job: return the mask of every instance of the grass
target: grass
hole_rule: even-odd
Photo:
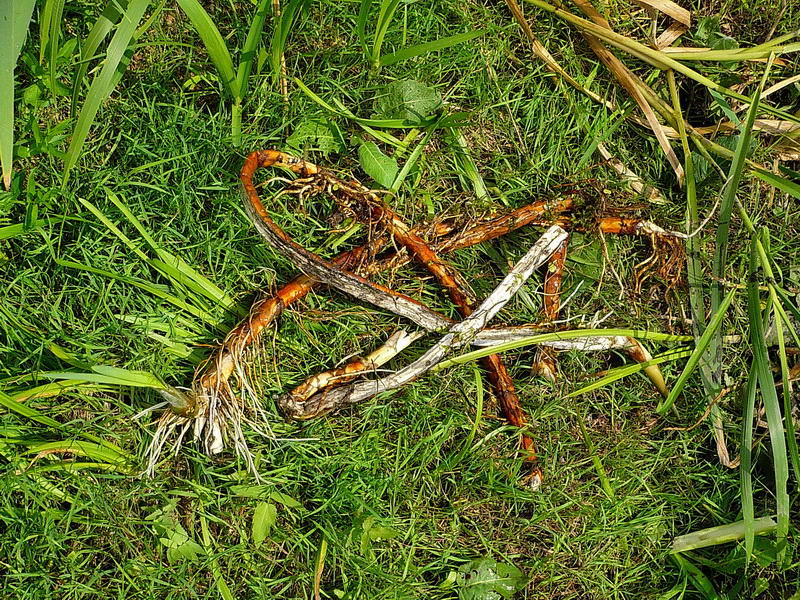
[[[710,423],[682,432],[663,428],[693,424],[709,404],[697,371],[662,420],[656,413],[660,395],[637,373],[579,394],[588,374],[624,365],[620,356],[567,354],[561,358],[562,379],[553,386],[528,375],[532,354],[523,348],[507,355],[540,450],[546,482],[537,494],[517,485],[523,467],[515,456],[515,433],[496,417],[497,407],[470,364],[451,366],[388,397],[301,426],[273,418],[275,442],[248,432],[261,483],[231,453],[206,458],[190,443],[163,462],[152,480],[129,473],[143,467],[151,416],[133,417],[161,399],[149,387],[112,388],[92,381],[61,395],[43,393],[0,415],[0,554],[4,595],[21,598],[311,598],[318,581],[321,598],[455,598],[467,594],[457,573],[482,557],[517,566],[528,578],[519,598],[633,598],[788,597],[798,592],[796,474],[774,453],[761,426],[742,436],[742,414],[755,421],[763,401],[745,394],[749,374],[767,402],[769,431],[774,437],[785,398],[768,369],[784,363],[786,353],[747,343],[753,315],[779,314],[796,289],[798,217],[794,199],[745,175],[737,197],[746,216],[771,237],[752,236],[731,196],[734,217],[722,272],[726,292],[747,281],[753,239],[759,239],[773,278],[733,296],[720,331],[744,337],[745,343],[723,345],[724,384],[742,387],[719,401],[719,414],[733,457],[741,440],[760,442],[742,456],[754,469],[745,477],[718,462]],[[53,384],[43,373],[115,367],[152,374],[171,386],[188,385],[195,368],[260,291],[275,289],[296,273],[291,264],[263,245],[241,210],[236,176],[247,151],[292,144],[317,162],[359,173],[358,148],[369,140],[398,161],[396,207],[412,224],[442,213],[480,213],[576,185],[611,206],[637,212],[667,228],[684,230],[687,200],[655,139],[625,120],[633,104],[604,115],[591,100],[562,87],[530,53],[505,6],[449,1],[398,4],[375,50],[377,22],[369,22],[366,54],[357,32],[360,2],[310,2],[286,38],[271,41],[270,18],[241,98],[223,96],[217,69],[178,5],[147,5],[142,21],[159,12],[137,39],[131,55],[121,33],[112,58],[129,65],[115,89],[78,97],[78,106],[99,106],[80,153],[69,151],[71,98],[50,77],[71,92],[74,82],[52,47],[40,65],[38,27],[32,27],[16,68],[15,159],[10,191],[0,195],[0,401],[32,386]],[[650,252],[646,240],[605,237],[575,233],[568,259],[566,318],[607,318],[600,327],[693,335],[679,319],[690,312],[686,293],[652,281],[638,297],[622,294],[609,262],[626,283]],[[264,398],[271,413],[273,395],[356,352],[368,352],[399,320],[321,289],[280,319],[277,333],[265,343]],[[393,81],[416,78],[446,98],[453,112],[469,112],[467,124],[455,130],[424,122],[386,129],[376,122],[376,101]],[[537,12],[536,32],[566,70],[594,90],[614,90],[613,80],[565,22]],[[481,297],[538,236],[525,230],[452,258]],[[279,210],[280,224],[307,247],[333,254],[325,205],[312,205],[305,216]],[[719,3],[725,33],[751,45],[762,42],[769,26],[758,3]],[[642,205],[589,150],[601,140],[669,201]],[[229,50],[249,39],[255,4],[203,4]],[[673,537],[744,520],[742,540],[670,557]],[[447,300],[414,268],[382,280],[455,316]],[[751,536],[758,518],[776,514],[774,468],[789,472],[789,499],[781,492],[780,527],[789,531],[785,548],[776,548],[774,534]],[[714,205],[724,181],[695,151],[696,201],[700,221]],[[521,322],[538,320],[540,305],[536,277],[500,316]],[[59,44],[62,50],[76,32],[83,39],[98,16],[66,2]],[[708,125],[720,107],[711,97],[684,85],[678,98]],[[215,289],[182,280],[164,257],[175,255],[219,289],[226,301],[212,302]],[[643,14],[625,3],[607,15],[621,33],[636,32]],[[710,272],[716,217],[695,239],[700,267]],[[691,64],[687,67],[731,85],[742,66]],[[283,46],[291,100],[286,106],[274,77]],[[680,379],[684,358],[661,363],[670,386]],[[797,28],[798,10],[790,5],[775,35]],[[797,94],[786,88],[775,105],[796,112]],[[788,54],[778,77],[790,76],[798,63]],[[336,111],[329,111],[292,81],[294,77]],[[654,357],[676,347],[650,339]],[[760,161],[768,152],[762,135],[751,157]],[[115,80],[101,61],[88,74]],[[241,147],[231,128],[241,109]],[[68,185],[62,186],[65,153],[71,166]],[[153,237],[149,242],[122,207]],[[789,334],[779,348],[796,343]]]

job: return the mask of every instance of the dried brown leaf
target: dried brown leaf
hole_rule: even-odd
[[[655,41],[655,45],[659,50],[663,50],[671,45],[685,33],[687,32],[689,28],[683,24],[676,21],[671,24],[668,28],[661,33]]]
[[[635,0],[633,1],[649,9],[654,9],[667,15],[679,23],[683,24],[687,28],[691,27],[691,12],[670,0]]]

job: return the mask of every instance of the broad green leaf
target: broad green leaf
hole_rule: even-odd
[[[386,86],[377,101],[376,106],[377,117],[383,119],[402,119],[408,122],[416,123],[420,126],[426,124],[433,115],[439,111],[442,105],[442,99],[437,91],[415,80],[408,79],[394,82]]]
[[[14,57],[15,63],[20,54],[28,33],[33,10],[37,1],[33,0],[11,0],[10,4],[13,4],[13,12],[3,10],[1,14],[5,15],[12,14],[12,28],[13,38],[0,38],[10,42],[11,53]]]
[[[169,563],[173,564],[184,561],[194,563],[198,561],[200,557],[205,555],[205,551],[196,541],[189,537],[183,526],[176,522],[173,528],[166,529],[164,537],[158,539],[167,549],[167,558]]]
[[[260,502],[255,510],[252,522],[252,539],[254,544],[258,546],[269,536],[271,528],[275,525],[277,518],[277,508],[275,504],[267,502]]]
[[[35,4],[35,0],[0,0],[0,83],[0,138],[0,163],[2,167],[2,175],[3,183],[6,189],[10,188],[12,171],[14,136],[14,74],[16,63],[25,40]]]
[[[482,558],[471,561],[460,568],[457,580],[459,600],[491,600],[510,599],[525,586],[527,579],[523,573],[513,565],[505,563],[500,563],[493,559],[487,558]]]
[[[380,58],[380,62],[381,66],[388,66],[408,59],[435,51],[441,50],[476,38],[485,34],[485,30],[478,30],[446,37],[433,41],[408,47]]]
[[[399,167],[396,160],[392,157],[386,156],[375,143],[371,142],[364,142],[359,148],[359,157],[360,163],[364,171],[377,183],[384,188],[391,188],[399,171]]]
[[[334,99],[334,102],[339,106],[338,108],[327,102],[310,89],[298,79],[292,79],[299,89],[320,106],[324,108],[328,111],[336,115],[353,121],[364,127],[387,128],[417,128],[433,124],[437,120],[434,118],[429,119],[421,123],[417,120],[410,121],[405,119],[370,119],[362,118],[357,116]],[[454,125],[457,123],[447,123],[447,125]],[[444,121],[440,124],[444,127]]]
[[[299,152],[314,150],[321,152],[323,156],[327,157],[332,153],[339,153],[344,151],[346,146],[341,132],[336,123],[322,116],[301,121],[286,141],[287,145]]]

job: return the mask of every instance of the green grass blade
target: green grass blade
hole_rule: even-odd
[[[254,60],[262,37],[266,16],[270,9],[270,0],[261,0],[252,19],[250,27],[239,57],[239,64],[234,87],[235,95],[243,99],[247,91],[249,78]]]
[[[615,500],[615,494],[606,470],[600,458],[597,453],[586,426],[585,419],[582,409],[576,415],[583,439],[594,466],[599,479],[601,483],[601,487],[609,500]]]
[[[723,597],[719,595],[710,579],[696,566],[683,556],[676,553],[671,556],[695,587],[702,595],[705,600],[723,600]]]
[[[128,0],[110,0],[93,26],[80,49],[80,60],[76,74],[73,80],[73,87],[71,101],[71,112],[75,114],[80,87],[88,71],[89,65],[102,42],[122,17],[128,6]]]
[[[773,296],[773,309],[775,328],[778,340],[778,355],[780,363],[782,384],[783,410],[785,417],[786,434],[789,451],[796,482],[800,482],[800,453],[796,437],[794,421],[792,416],[793,411],[792,384],[788,362],[786,343],[784,333],[784,324],[794,333],[794,326],[788,318],[781,306],[779,299],[774,291],[774,286],[770,286]]]
[[[672,545],[672,553],[685,552],[701,548],[737,541],[745,536],[745,524],[743,520],[738,522],[712,527],[676,537]],[[776,527],[775,521],[770,517],[762,517],[754,521],[753,531],[757,535],[763,535],[774,531]]]
[[[78,389],[93,391],[108,391],[102,386],[88,386],[85,380],[76,379],[72,380],[62,380],[56,383],[45,384],[36,387],[18,391],[9,394],[15,401],[24,402],[35,399],[58,396],[67,391]]]
[[[755,407],[757,388],[757,378],[754,363],[750,369],[745,396],[743,419],[742,424],[740,456],[740,494],[742,502],[746,562],[749,562],[753,552],[755,535],[755,515],[752,476],[752,454]]]
[[[129,463],[129,455],[119,453],[113,449],[92,442],[73,440],[61,440],[63,441],[39,442],[28,444],[27,454],[50,453],[68,453],[73,455],[82,456],[95,460],[115,465],[119,467]]]
[[[189,18],[202,41],[209,55],[217,70],[223,89],[235,99],[240,98],[235,87],[236,78],[231,55],[223,38],[218,29],[209,15],[198,0],[177,0],[180,7]]]
[[[108,198],[123,214],[126,218],[137,230],[148,245],[153,251],[158,252],[160,248],[154,239],[147,230],[124,202],[123,203],[114,192],[107,188],[105,188],[106,194]]]
[[[453,126],[448,129],[449,135],[454,142],[452,146],[454,160],[459,170],[459,175],[465,176],[469,182],[477,199],[485,199],[489,197],[489,193],[484,180],[474,160],[469,151],[469,147],[466,139],[461,131]]]
[[[800,184],[787,178],[759,168],[755,168],[751,170],[755,176],[776,188],[792,196],[797,199],[800,199]]]
[[[83,106],[79,114],[66,156],[64,169],[62,177],[62,186],[66,185],[70,171],[76,164],[91,126],[102,102],[109,97],[113,90],[113,83],[117,69],[127,50],[129,43],[136,33],[136,29],[150,3],[150,0],[131,0],[129,5],[115,33],[110,42],[102,68],[99,74],[94,77]]]
[[[789,525],[789,516],[790,500],[787,489],[789,469],[789,464],[783,424],[783,418],[774,380],[770,367],[768,352],[765,340],[763,318],[758,287],[755,277],[758,256],[754,237],[751,254],[751,273],[748,284],[748,310],[750,326],[750,336],[754,365],[766,413],[772,452],[778,527],[776,535],[780,557],[784,554]]]
[[[52,20],[52,15],[54,11],[55,4],[54,0],[43,0],[39,13],[39,63],[43,64],[47,53],[47,49],[49,45],[50,30],[50,24]]]
[[[670,52],[669,57],[675,60],[694,61],[704,61],[725,62],[748,61],[763,59],[768,58],[773,52],[777,55],[790,53],[800,51],[800,44],[795,43],[782,46],[769,46],[716,50],[676,52]]]
[[[149,260],[146,254],[112,222],[94,205],[90,202],[82,198],[78,198],[79,202],[85,207],[118,238],[143,261]]]
[[[749,150],[753,125],[758,111],[760,95],[765,83],[769,68],[769,63],[758,88],[754,92],[745,122],[738,137],[737,145],[723,189],[719,212],[719,220],[715,240],[715,251],[712,265],[711,304],[711,312],[716,313],[720,306],[722,295],[722,289],[721,280],[724,278],[728,252],[730,223],[733,208]],[[715,393],[720,384],[721,371],[721,333],[714,337],[711,349],[710,359]]]
[[[173,283],[181,285],[211,301],[216,305],[220,306],[226,310],[234,312],[243,317],[247,315],[247,311],[238,307],[234,299],[189,265],[179,257],[162,250],[158,253],[161,260],[150,260],[149,263],[170,279]],[[204,303],[198,298],[194,298],[195,303],[199,305]]]
[[[730,290],[717,310],[710,321],[708,326],[698,341],[683,371],[678,378],[669,395],[656,409],[657,414],[663,414],[671,408],[677,398],[682,392],[688,379],[692,374],[699,363],[703,355],[711,343],[713,337],[720,331],[721,325],[729,307],[737,290],[735,288]]]
[[[60,430],[66,430],[65,426],[38,410],[14,400],[11,396],[0,390],[0,405],[9,411],[41,424]]]
[[[425,136],[417,145],[412,152],[395,178],[391,186],[390,190],[393,194],[397,192],[408,175],[421,156],[425,148],[436,130],[436,126],[434,125],[428,128]]]
[[[5,392],[0,389],[0,405],[10,411],[38,423],[69,433],[73,433],[79,436],[102,445],[110,449],[120,455],[131,456],[125,450],[113,443],[103,440],[91,434],[81,431],[71,432],[69,428],[48,416],[44,413],[32,407],[17,401]]]
[[[55,215],[44,219],[37,219],[27,227],[25,223],[21,223],[0,227],[0,241],[11,239],[28,233],[46,225],[60,223],[73,217]]]
[[[86,207],[116,236],[143,261],[153,267],[175,284],[181,286],[210,300],[215,304],[246,317],[246,312],[238,307],[235,300],[180,258],[160,248],[141,223],[124,203],[110,190],[106,190],[108,197],[144,238],[149,247],[157,254],[158,259],[151,259],[128,237],[96,207],[87,200],[78,199]],[[196,305],[203,306],[205,302],[199,298],[193,298]]]
[[[63,16],[64,0],[48,0],[44,3],[49,9],[49,21],[46,25],[49,33],[47,40],[46,48],[48,67],[48,72],[51,92],[55,94],[56,88],[57,62],[60,46],[61,28]]]
[[[576,329],[537,335],[501,344],[486,347],[457,356],[441,362],[431,370],[436,371],[452,366],[476,360],[487,356],[537,344],[565,340],[584,338],[614,336],[622,336],[668,342],[685,342],[694,340],[691,336],[685,336],[630,329]]]
[[[794,318],[800,321],[800,308],[797,307],[792,300],[788,295],[786,291],[776,285],[774,286],[776,294],[782,300],[781,311],[787,307]],[[792,326],[791,331],[795,334],[794,329]]]
[[[168,0],[161,0],[150,12],[150,14],[141,26],[137,28],[118,66],[111,83],[111,90],[115,89],[121,80],[134,55],[137,48],[137,42],[148,29],[155,23],[160,22],[159,18]]]
[[[749,151],[753,125],[758,109],[760,93],[763,86],[763,80],[762,85],[757,89],[753,96],[742,131],[738,137],[737,145],[724,187],[720,206],[719,223],[716,235],[714,260],[712,270],[715,282],[712,286],[711,296],[712,300],[712,312],[717,309],[721,300],[721,285],[719,281],[724,275],[724,268],[727,260],[727,256],[730,221],[737,191],[743,174],[746,159]]]
[[[295,20],[300,11],[304,9],[308,4],[310,0],[292,0],[283,7],[280,18],[273,33],[270,46],[270,60],[274,82],[278,82],[281,76],[283,67],[281,59],[284,53],[289,34],[293,29]]]
[[[2,168],[2,177],[5,188],[10,190],[13,158],[14,134],[14,74],[16,63],[25,40],[35,4],[35,0],[1,0],[0,5],[0,83],[0,136],[0,164]]]
[[[691,350],[678,350],[665,353],[657,356],[650,360],[644,362],[627,365],[610,370],[606,375],[586,386],[567,394],[564,398],[568,398],[594,391],[630,375],[643,371],[650,366],[672,361],[689,356],[694,352]]]
[[[668,85],[684,157],[685,188],[686,198],[686,231],[690,233],[696,231],[700,224],[694,163],[686,129],[686,124],[681,106],[679,92],[674,73],[671,69],[667,74]],[[704,282],[702,267],[700,259],[700,243],[696,235],[686,239],[688,295],[692,319],[692,329],[697,343],[707,326],[703,288]],[[702,383],[707,396],[714,396],[716,387],[713,366],[715,351],[703,355],[700,362],[700,374]]]
[[[98,365],[92,368],[93,372],[78,373],[74,372],[61,372],[55,371],[39,373],[44,378],[58,380],[79,380],[91,383],[120,386],[159,389],[164,389],[165,385],[156,376],[144,371],[138,371],[102,365]]]
[[[137,287],[181,309],[211,326],[224,332],[225,329],[220,320],[207,311],[197,307],[174,295],[164,291],[160,286],[134,278],[73,261],[61,259],[56,259],[56,264],[68,268],[72,268],[103,276],[112,279]]]
[[[369,13],[373,3],[373,0],[361,0],[356,23],[356,32],[367,58],[369,62],[372,62],[372,56],[371,51],[366,34],[366,29]]]
[[[381,57],[379,61],[381,66],[388,66],[419,56],[432,52],[444,49],[472,40],[485,34],[485,30],[476,30],[473,31],[446,37],[433,41],[408,47],[393,53]]]
[[[371,54],[372,66],[375,71],[381,67],[381,51],[385,36],[388,31],[389,26],[399,4],[399,0],[381,0],[381,6],[379,11],[375,33],[373,41]]]

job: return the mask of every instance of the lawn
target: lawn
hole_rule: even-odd
[[[778,0],[692,2],[690,26],[673,45],[712,48],[705,60],[658,51],[658,69],[621,41],[614,52],[663,103],[653,125],[585,40],[577,1],[563,13],[539,0],[521,2],[533,34],[577,85],[570,85],[539,57],[506,3],[498,1],[284,1],[277,19],[273,2],[128,1],[103,8],[91,2],[16,1],[2,5],[0,47],[3,170],[9,186],[0,196],[0,598],[336,598],[547,599],[800,598],[800,564],[797,555],[797,370],[800,281],[800,87],[797,54],[800,5]],[[519,444],[521,430],[506,421],[479,362],[468,359],[426,375],[403,388],[308,421],[286,421],[277,407],[278,396],[312,375],[370,351],[409,321],[321,285],[282,313],[245,355],[261,414],[242,426],[250,460],[230,447],[210,456],[189,432],[173,453],[174,433],[148,475],[148,449],[163,407],[159,387],[188,388],[256,299],[275,294],[299,269],[262,239],[246,214],[239,189],[239,170],[250,151],[277,148],[391,193],[383,198],[410,224],[488,219],[538,200],[577,198],[557,320],[560,329],[625,329],[656,357],[671,394],[667,400],[623,351],[559,353],[555,382],[531,372],[540,357],[532,344],[503,353],[538,449],[543,485],[532,490]],[[260,193],[277,223],[300,245],[329,259],[364,242],[373,231],[334,211],[332,198],[279,195],[287,170],[260,173]],[[479,300],[486,297],[545,230],[532,225],[446,256]],[[618,33],[644,44],[679,20],[657,10],[624,0],[594,3]],[[462,317],[426,269],[413,264],[379,274],[375,281],[420,300],[454,320]],[[543,321],[545,267],[534,273],[493,322],[512,325]],[[652,221],[667,231],[693,232],[665,250],[654,236],[601,233],[594,220],[608,216]],[[711,531],[708,547],[672,552],[691,532],[734,523],[730,539]],[[396,370],[423,354],[440,335],[427,335],[383,368]],[[737,47],[755,52],[740,61]]]

